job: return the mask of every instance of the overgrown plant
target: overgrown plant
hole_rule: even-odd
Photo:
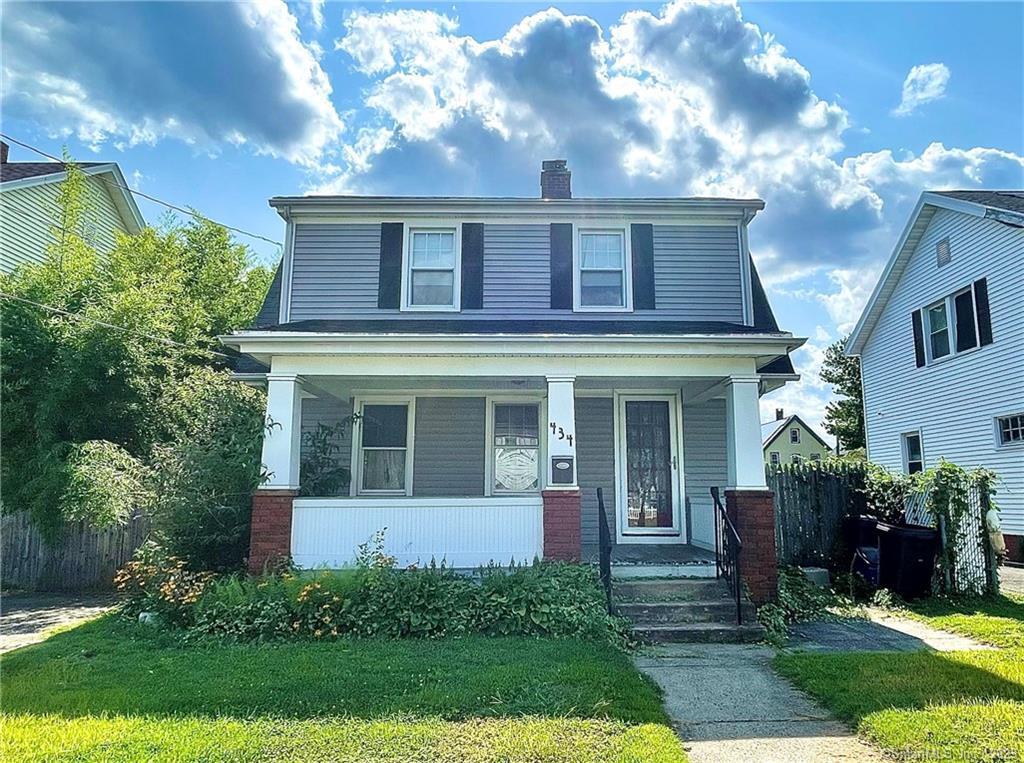
[[[351,426],[358,418],[358,414],[352,414],[333,424],[319,423],[314,430],[302,433],[301,487],[299,492],[304,496],[334,496],[343,494],[348,489],[351,478],[351,469],[342,459],[345,436]]]
[[[192,623],[193,607],[199,600],[205,589],[214,579],[213,573],[188,570],[186,561],[170,554],[155,542],[148,541],[137,550],[133,559],[116,574],[114,582],[123,599],[126,611],[133,615],[142,612],[154,612],[173,624],[186,625]]]
[[[794,623],[820,619],[830,616],[829,608],[839,606],[847,606],[851,603],[849,599],[838,595],[831,590],[820,587],[811,581],[799,567],[784,566],[779,569],[778,593],[775,601],[758,608],[758,619],[766,629],[768,640],[778,644],[783,643],[788,635],[789,626]]]

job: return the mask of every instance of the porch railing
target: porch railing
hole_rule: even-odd
[[[597,488],[599,543],[599,576],[605,595],[607,611],[611,614],[612,610],[611,555],[612,543],[602,488]]]
[[[725,579],[735,599],[737,624],[742,626],[742,588],[740,562],[742,543],[737,531],[721,502],[718,487],[710,488],[714,506],[715,547],[716,551],[716,577]]]

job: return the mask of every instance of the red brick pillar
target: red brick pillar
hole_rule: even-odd
[[[253,502],[248,567],[250,574],[260,574],[269,566],[290,557],[293,500],[298,491],[290,490],[270,489],[272,490],[257,490],[253,496]]]
[[[543,555],[545,560],[564,561],[579,561],[581,554],[581,492],[577,490],[548,490],[542,492],[543,502]]]
[[[775,598],[778,584],[778,566],[775,539],[774,494],[768,490],[725,490],[727,512],[734,523],[742,543],[740,561],[741,575],[749,590],[752,600],[757,604],[762,604]]]

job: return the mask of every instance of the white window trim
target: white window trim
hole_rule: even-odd
[[[772,465],[781,465],[781,453],[778,451],[769,451],[769,463]]]
[[[573,312],[586,312],[613,313],[633,311],[632,259],[630,225],[620,221],[607,221],[596,220],[573,224]],[[623,285],[623,306],[586,306],[581,303],[581,236],[589,233],[616,233],[622,236],[624,260]]]
[[[1020,448],[1024,447],[1024,440],[1012,441],[1003,443],[1001,436],[1001,431],[1000,420],[1019,416],[1024,417],[1024,410],[1017,412],[1007,413],[996,415],[993,419],[994,434],[996,447],[1000,449],[1015,448]]]
[[[350,496],[380,496],[413,496],[413,474],[415,431],[415,396],[366,396],[368,397],[353,397],[353,411],[359,415],[353,425],[353,434],[350,470],[352,477],[350,484]],[[362,433],[363,411],[366,404],[373,405],[395,405],[404,404],[408,406],[407,421],[405,476],[405,490],[362,490],[362,468],[363,458]]]
[[[791,427],[789,430],[789,438],[790,444],[801,444],[801,436],[799,427]],[[796,436],[794,440],[794,432]]]
[[[909,475],[909,450],[907,444],[907,438],[915,436],[918,438],[921,454],[920,462],[923,471],[927,469],[927,464],[923,437],[921,429],[904,431],[900,434],[901,442],[901,450],[903,470],[904,474]]]
[[[461,312],[461,303],[462,241],[461,236],[462,225],[460,221],[448,220],[407,220],[403,226],[401,294],[401,310],[423,312]],[[414,232],[436,232],[453,233],[455,258],[453,274],[453,305],[415,305],[411,303],[412,292],[411,285],[412,258],[411,253],[412,238]]]
[[[941,299],[931,302],[921,309],[926,359],[927,364],[940,363],[954,357],[961,356],[979,350],[981,346],[976,297],[973,284],[961,288]],[[974,321],[974,345],[967,349],[957,352],[957,336],[955,298],[965,293],[970,293]],[[948,354],[937,358],[933,356],[931,342],[931,333],[929,310],[940,305],[945,305],[947,322],[946,331],[950,350]]]
[[[543,424],[547,419],[547,401],[545,395],[532,393],[520,395],[498,395],[486,397],[485,448],[485,474],[484,497],[497,496],[501,497],[536,496],[546,489],[547,463],[547,440]],[[533,491],[511,492],[494,490],[494,408],[496,404],[536,404],[538,408],[538,435],[539,439],[538,454],[538,489]]]

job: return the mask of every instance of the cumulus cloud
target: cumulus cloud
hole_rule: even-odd
[[[942,63],[927,64],[917,65],[911,68],[903,84],[901,102],[893,111],[893,115],[901,117],[911,115],[919,106],[944,97],[947,84],[950,78],[950,69]]]
[[[2,33],[4,90],[3,104],[8,113],[35,119],[56,135],[73,135],[96,147],[108,141],[130,146],[171,137],[215,153],[224,144],[242,145],[307,166],[316,166],[342,132],[342,122],[331,103],[331,83],[317,60],[314,49],[302,43],[295,18],[281,0],[254,3],[128,3],[15,4],[6,8]]]

